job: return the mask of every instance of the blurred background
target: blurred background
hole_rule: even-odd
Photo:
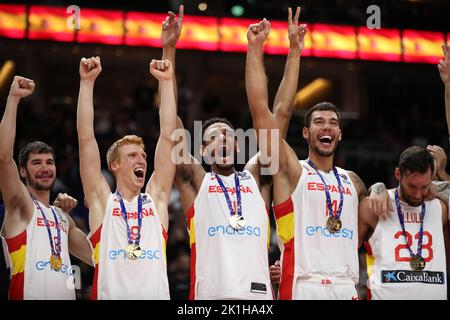
[[[160,25],[168,10],[178,12],[179,3],[184,4],[186,16],[176,60],[176,70],[179,93],[179,113],[187,129],[193,130],[194,120],[205,120],[214,116],[227,117],[237,128],[250,129],[252,125],[245,92],[244,79],[246,41],[245,35],[248,24],[266,17],[272,21],[273,28],[266,50],[265,64],[269,83],[269,96],[272,103],[283,74],[288,46],[286,23],[288,7],[302,6],[301,21],[307,23],[310,30],[301,64],[299,87],[287,140],[301,159],[307,157],[307,143],[300,137],[305,111],[319,101],[331,101],[341,109],[343,117],[343,139],[337,151],[337,165],[356,172],[368,186],[377,181],[384,181],[390,188],[395,186],[393,171],[401,151],[411,145],[437,144],[450,151],[445,117],[443,87],[436,65],[442,56],[440,45],[450,36],[450,2],[446,0],[349,1],[345,0],[260,1],[255,0],[151,1],[75,1],[81,10],[81,29],[74,31],[67,28],[67,8],[73,1],[54,0],[21,2],[0,0],[0,108],[2,115],[13,74],[18,74],[35,80],[36,86],[33,96],[22,101],[19,108],[15,153],[26,143],[35,140],[44,141],[55,147],[58,177],[53,196],[65,191],[80,200],[72,215],[79,226],[88,234],[88,212],[83,203],[84,198],[79,175],[78,146],[76,132],[76,108],[79,85],[78,65],[82,57],[101,56],[103,70],[95,85],[95,132],[102,156],[115,140],[126,134],[136,134],[143,137],[149,157],[149,168],[153,168],[153,154],[159,132],[157,84],[148,71],[148,62],[162,54],[159,44]],[[170,208],[170,226],[167,250],[169,279],[172,299],[187,299],[189,290],[189,246],[187,229],[178,194],[174,188]],[[77,293],[79,299],[88,299],[94,270],[73,258],[73,263],[82,266],[83,286]],[[380,9],[381,30],[367,30],[366,23],[371,14],[366,12],[369,5],[377,5]],[[7,297],[8,271],[0,258],[0,293],[3,300]],[[272,223],[270,265],[279,257],[274,223]],[[365,270],[361,269],[360,296],[364,297]],[[114,189],[113,179],[106,169],[106,155],[103,161],[104,174]]]

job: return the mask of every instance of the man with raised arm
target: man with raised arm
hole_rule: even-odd
[[[20,150],[18,162],[19,170],[13,159],[13,149],[15,140],[17,111],[20,100],[32,94],[35,87],[35,81],[15,75],[9,94],[3,118],[0,124],[0,187],[5,207],[5,215],[1,235],[6,250],[5,255],[7,265],[10,269],[9,299],[75,299],[75,291],[73,285],[73,273],[69,252],[87,264],[92,265],[92,251],[84,233],[76,225],[72,218],[68,214],[57,207],[50,205],[50,194],[56,179],[56,168],[53,148],[47,144],[39,141],[29,143]],[[68,212],[76,205],[76,200],[66,195],[59,195],[56,203]]]
[[[158,80],[161,88],[160,125],[160,136],[155,149],[154,171],[147,184],[144,193],[140,192],[144,185],[147,167],[145,147],[141,138],[134,135],[127,135],[113,143],[106,155],[108,168],[116,179],[117,190],[113,193],[101,173],[101,163],[99,149],[94,135],[93,122],[94,118],[93,95],[94,82],[101,71],[101,62],[99,56],[81,60],[79,70],[81,79],[77,115],[77,127],[80,152],[80,171],[85,197],[89,210],[90,240],[94,249],[95,271],[92,293],[92,299],[170,299],[167,275],[167,265],[165,249],[167,240],[168,220],[168,203],[175,172],[175,165],[170,159],[172,147],[171,135],[176,127],[176,108],[172,80],[173,72],[170,62],[151,60],[150,71]]]
[[[264,179],[261,175],[261,164],[259,160],[248,162],[243,172],[236,172],[235,165],[237,145],[233,128],[230,122],[223,118],[213,118],[203,123],[202,132],[203,141],[201,152],[203,157],[211,158],[211,172],[206,172],[201,165],[187,152],[183,152],[181,163],[177,165],[175,183],[181,194],[182,205],[187,217],[187,223],[190,235],[191,259],[191,299],[273,299],[270,282],[268,262],[269,228],[269,220],[267,208],[270,204],[270,179]],[[286,64],[285,73],[274,104],[285,104],[292,103],[297,87],[299,67],[299,59],[304,43],[305,30],[295,26],[290,12],[289,33],[291,47]],[[174,65],[176,42],[181,32],[183,7],[181,5],[179,17],[170,12],[162,27],[163,58],[171,59]],[[183,128],[182,122],[178,118],[178,128]],[[301,10],[297,9],[296,22]]]
[[[296,154],[282,138],[277,141],[270,141],[270,131],[279,129],[276,120],[268,108],[267,95],[267,86],[263,62],[263,45],[270,32],[270,23],[265,19],[259,23],[250,26],[247,33],[248,45],[246,72],[246,88],[254,126],[257,132],[260,155],[269,155],[264,161],[278,162],[279,170],[273,173],[273,195],[278,237],[281,248],[281,266],[280,299],[359,299],[356,287],[359,275],[357,225],[358,199],[366,195],[365,186],[356,174],[334,166],[334,153],[341,138],[340,121],[339,113],[334,105],[326,102],[320,103],[309,110],[305,117],[305,126],[303,130],[303,137],[308,140],[309,154],[307,161],[299,161]]]

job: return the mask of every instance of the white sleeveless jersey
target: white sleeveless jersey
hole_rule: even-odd
[[[316,171],[303,159],[300,163],[303,169],[297,185],[290,198],[286,201],[274,207],[274,211],[277,224],[278,241],[281,253],[281,279],[279,291],[279,299],[309,299],[301,296],[300,282],[314,281],[320,284],[346,284],[354,287],[358,283],[359,277],[357,220],[358,210],[358,195],[346,170],[337,167],[343,190],[343,207],[341,215],[342,229],[333,235],[326,229],[326,222],[328,218],[328,212],[324,184]],[[340,199],[338,184],[333,171],[327,172],[320,171],[329,189],[332,202],[333,212],[337,211]],[[359,298],[353,296],[344,299]]]
[[[125,249],[128,244],[126,223],[121,212],[120,203],[115,194],[110,194],[107,205],[103,223],[89,238],[93,247],[95,267],[94,279],[92,291],[92,299],[146,299],[161,300],[170,299],[167,274],[166,249],[167,234],[160,222],[154,202],[149,194],[141,194],[142,200],[142,225],[140,235],[140,246],[143,254],[136,260],[129,259],[126,255]],[[138,218],[137,207],[138,200],[137,196],[130,202],[123,199],[127,211],[128,221],[134,243],[138,232]]]
[[[41,213],[35,203],[33,203],[34,210],[32,218],[24,231],[15,237],[7,239],[2,235],[2,239],[7,266],[10,270],[9,299],[22,299],[29,300],[33,299],[46,300],[68,300],[75,299],[75,292],[73,282],[73,272],[70,260],[68,245],[69,222],[60,209],[56,207],[52,207],[57,216],[61,239],[61,252],[62,266],[60,270],[56,271],[50,267],[51,247],[47,229]],[[54,244],[57,242],[57,232],[55,220],[52,211],[39,201],[39,205],[42,209],[46,218],[49,222],[51,234]]]
[[[422,256],[425,260],[426,264],[424,271],[412,271],[410,264],[410,254],[407,247],[407,241],[402,231],[395,203],[394,190],[389,190],[389,194],[394,211],[389,211],[387,220],[379,219],[373,235],[366,244],[367,253],[366,257],[368,276],[368,298],[376,300],[383,299],[447,299],[446,268],[446,257],[442,221],[442,208],[438,199],[425,202],[426,210],[423,226]],[[405,226],[406,236],[414,254],[417,253],[419,234],[421,223],[420,217],[421,213],[421,206],[413,207],[401,201],[401,207]]]
[[[230,212],[225,196],[213,173],[206,173],[197,196],[192,207],[187,214],[187,224],[190,236],[191,258],[191,282],[190,299],[274,299],[270,281],[268,259],[269,229],[269,222],[268,211],[255,180],[249,171],[239,173],[242,207],[242,215],[246,222],[245,228],[238,230],[233,229],[229,224]],[[234,174],[227,176],[220,176],[228,192],[235,211],[236,209],[236,192]]]

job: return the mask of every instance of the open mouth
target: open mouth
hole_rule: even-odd
[[[324,135],[320,137],[319,136],[319,141],[323,144],[327,145],[331,145],[331,144],[333,141],[332,137],[329,135]]]
[[[137,168],[133,171],[135,175],[138,178],[144,178],[144,169],[142,168]]]

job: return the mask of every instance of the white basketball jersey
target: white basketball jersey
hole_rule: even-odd
[[[122,215],[119,201],[115,194],[110,194],[107,205],[103,223],[93,234],[89,236],[94,252],[95,269],[92,293],[92,299],[148,299],[161,300],[170,298],[167,274],[166,249],[167,234],[160,222],[154,202],[149,194],[141,194],[142,200],[142,224],[140,234],[140,246],[143,254],[136,260],[129,259],[126,255],[125,249],[128,244],[126,223]],[[127,213],[128,222],[134,242],[138,233],[138,217],[137,208],[138,198],[137,196],[130,202],[123,199]]]
[[[225,196],[214,174],[206,173],[192,208],[187,213],[187,223],[190,235],[191,259],[191,286],[190,299],[273,299],[273,293],[271,287],[268,262],[269,222],[268,212],[255,180],[249,171],[243,171],[239,176],[242,204],[242,215],[246,222],[245,228],[238,230],[233,229],[229,224],[230,212]],[[235,175],[226,176],[220,176],[233,204],[234,210],[236,210],[236,198]]]
[[[279,291],[279,299],[303,299],[300,288],[299,283],[304,281],[317,280],[322,284],[333,283],[344,283],[352,286],[357,285],[359,278],[357,217],[358,213],[358,195],[346,170],[337,167],[342,186],[343,198],[343,206],[340,218],[342,222],[342,228],[339,232],[331,234],[326,227],[326,222],[329,216],[324,185],[320,177],[312,167],[305,161],[300,161],[302,172],[297,185],[290,198],[285,202],[274,207],[275,218],[276,216],[278,240],[281,253],[281,279]],[[328,186],[332,203],[333,212],[336,212],[340,201],[340,195],[337,181],[333,171],[327,172],[319,171]]]
[[[412,271],[410,264],[410,255],[407,245],[407,240],[414,254],[417,252],[421,222],[421,206],[412,207],[400,200],[406,234],[406,239],[402,230],[396,208],[394,194],[395,190],[389,190],[389,194],[394,211],[389,211],[387,220],[379,219],[373,234],[366,244],[367,253],[366,257],[368,276],[368,298],[376,300],[385,299],[447,299],[446,268],[446,257],[442,221],[442,208],[439,200],[425,201],[426,211],[423,226],[422,256],[425,260],[426,264],[424,271]]]
[[[56,271],[50,267],[50,258],[52,254],[49,237],[44,218],[34,202],[34,210],[32,218],[24,231],[13,238],[5,239],[2,231],[2,240],[5,251],[6,264],[10,269],[9,299],[21,299],[30,300],[34,299],[45,300],[71,300],[75,299],[75,292],[73,282],[73,272],[70,260],[68,245],[69,222],[60,209],[56,207],[52,207],[56,214],[60,231],[61,251],[60,256],[62,260],[62,268]],[[45,217],[50,225],[50,230],[54,245],[57,243],[57,232],[55,220],[52,211],[39,201],[39,206],[44,212]]]

